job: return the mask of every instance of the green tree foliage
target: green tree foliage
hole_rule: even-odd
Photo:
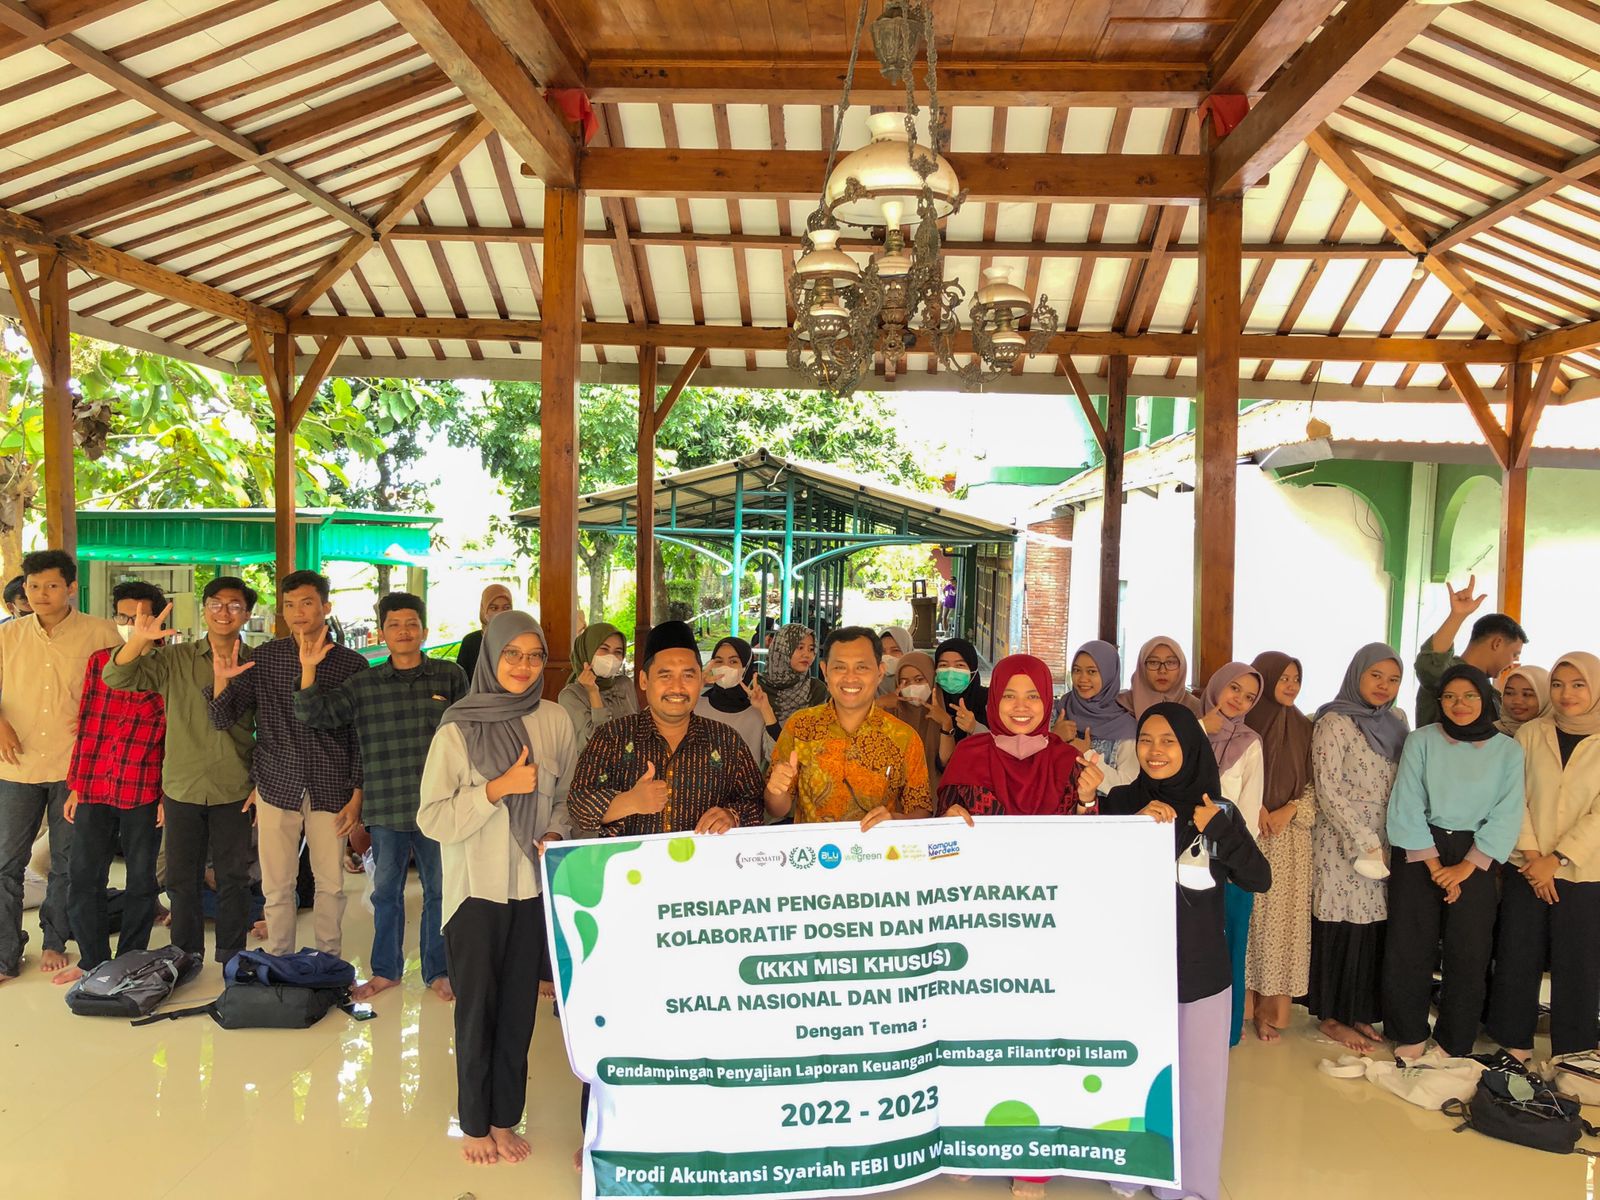
[[[902,442],[888,406],[875,394],[858,394],[841,399],[814,392],[687,388],[681,395],[657,436],[658,469],[664,473],[721,462],[765,448],[778,455],[831,464],[917,490],[931,490],[934,484]],[[537,383],[509,382],[494,385],[484,402],[452,423],[449,435],[457,445],[477,445],[486,468],[500,480],[516,509],[539,505],[540,393]],[[581,388],[579,406],[579,490],[586,493],[636,482],[637,388],[595,384]],[[592,615],[606,611],[610,568],[621,541],[612,535],[582,535],[579,553],[592,581],[587,609]],[[658,548],[676,575],[700,572],[702,561],[687,550],[671,546]],[[508,523],[503,527],[528,551],[536,546],[536,535]]]

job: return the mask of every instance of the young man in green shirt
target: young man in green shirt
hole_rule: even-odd
[[[1454,653],[1455,639],[1465,621],[1484,604],[1486,594],[1474,595],[1476,580],[1473,574],[1465,588],[1459,590],[1446,583],[1450,611],[1444,623],[1420,649],[1414,664],[1418,682],[1415,716],[1417,729],[1440,722],[1440,710],[1436,693],[1444,673],[1453,665],[1463,662],[1482,671],[1495,686],[1497,705],[1500,675],[1519,661],[1521,653],[1529,639],[1526,632],[1514,618],[1502,613],[1492,613],[1480,618],[1473,624],[1468,644],[1460,656]]]
[[[316,729],[331,730],[354,726],[363,768],[362,820],[371,835],[375,863],[373,883],[374,931],[370,979],[352,991],[353,998],[364,1000],[399,983],[404,970],[405,890],[408,863],[415,859],[423,891],[420,941],[423,981],[443,999],[452,1000],[441,927],[441,866],[439,845],[417,829],[421,777],[428,751],[444,711],[467,693],[467,678],[458,665],[422,654],[427,635],[424,601],[412,594],[395,592],[383,596],[378,605],[380,630],[391,657],[371,670],[358,672],[335,688],[318,688],[315,671],[333,645],[324,632],[322,643],[301,648],[301,689],[294,697],[295,718]]]

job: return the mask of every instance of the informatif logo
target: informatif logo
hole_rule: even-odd
[[[830,843],[821,847],[818,852],[818,861],[823,868],[831,870],[838,867],[842,861],[842,855],[839,847]]]
[[[800,846],[792,849],[788,858],[790,865],[797,869],[807,869],[815,865],[817,861],[816,852],[808,847]]]
[[[780,851],[767,851],[751,853],[738,853],[735,857],[736,866],[742,869],[749,868],[775,866],[782,867],[786,861],[785,856]]]

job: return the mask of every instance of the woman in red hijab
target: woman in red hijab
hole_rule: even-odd
[[[1095,811],[1096,789],[1104,776],[1093,755],[1081,760],[1077,750],[1047,728],[1054,699],[1052,679],[1046,663],[1030,655],[1012,655],[1000,661],[993,670],[988,690],[986,733],[971,735],[956,747],[938,788],[940,814],[968,819],[974,816],[1021,816],[1068,815]]]

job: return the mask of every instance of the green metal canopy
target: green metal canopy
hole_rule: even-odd
[[[761,571],[763,610],[769,573],[776,575],[781,613],[791,614],[795,592],[820,625],[823,609],[842,598],[845,562],[854,553],[883,546],[937,544],[954,558],[963,607],[973,604],[978,546],[1013,543],[1018,532],[1014,523],[1001,523],[942,497],[902,489],[823,464],[781,457],[763,449],[744,457],[671,474],[657,480],[655,537],[686,546],[720,563],[723,574],[731,575],[731,628],[739,633],[742,576],[747,569]],[[578,526],[584,532],[632,536],[637,530],[636,486],[628,485],[579,497]],[[537,527],[541,510],[537,506],[513,514],[518,523]],[[728,543],[727,555],[708,548],[705,543]]]
[[[239,565],[269,563],[275,560],[274,513],[270,508],[134,511],[78,510],[79,558],[89,561],[178,564],[194,562]],[[384,513],[350,509],[310,508],[296,511],[296,567],[315,570],[328,560],[409,566],[429,560],[431,530],[441,520],[438,516]]]

